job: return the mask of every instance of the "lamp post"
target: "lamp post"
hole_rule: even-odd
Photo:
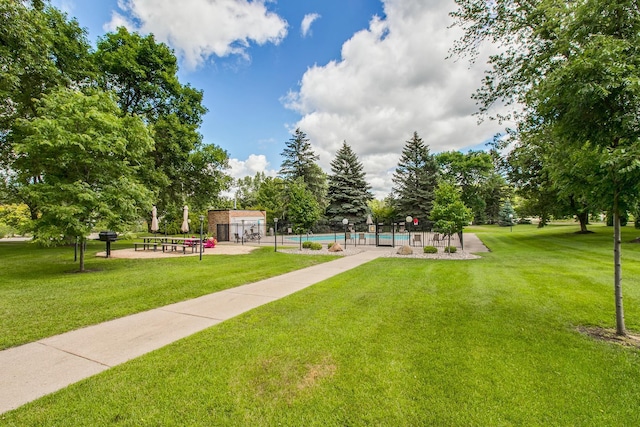
[[[413,220],[412,216],[408,215],[405,219],[405,224],[408,234],[408,242],[409,246],[411,244],[410,241],[411,241],[410,236],[409,226]]]
[[[278,222],[278,217],[274,218],[275,231],[274,246],[274,252],[277,252],[277,240]]]
[[[513,220],[513,214],[510,213],[509,215],[510,223],[510,232],[512,232]]]
[[[199,257],[200,261],[202,260],[203,246],[203,230],[204,216],[202,215],[200,215],[200,223],[201,221],[200,228],[200,253]]]
[[[348,222],[349,222],[347,218],[344,218],[342,221],[344,228],[344,234],[345,250],[347,246],[347,239],[346,234],[347,226]]]

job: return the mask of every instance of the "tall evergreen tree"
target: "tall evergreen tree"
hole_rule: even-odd
[[[438,165],[435,158],[430,152],[428,147],[415,131],[411,140],[407,140],[393,178],[394,185],[393,190],[397,213],[403,218],[408,214],[415,218],[428,218],[431,211],[438,179]]]
[[[366,182],[362,164],[349,145],[345,141],[339,150],[337,151],[336,156],[331,163],[331,168],[332,174],[329,176],[327,217],[332,220],[339,220],[346,218],[355,223],[364,222],[367,211],[367,202],[373,198],[371,191],[371,186]]]
[[[279,174],[286,181],[291,182],[301,178],[320,206],[324,207],[327,189],[327,180],[326,175],[315,162],[320,158],[314,152],[305,133],[298,128],[286,144],[285,148],[281,154],[284,157]]]

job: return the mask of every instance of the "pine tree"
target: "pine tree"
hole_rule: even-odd
[[[286,147],[281,154],[284,157],[279,174],[285,181],[292,182],[298,178],[302,178],[307,187],[317,200],[320,206],[324,206],[327,188],[327,180],[326,175],[319,166],[314,162],[320,158],[314,152],[305,133],[298,128],[286,144]]]
[[[438,178],[438,165],[434,156],[430,154],[429,149],[415,131],[412,139],[407,141],[393,177],[394,186],[393,190],[397,213],[403,218],[407,215],[417,218],[428,218],[432,209]]]
[[[510,200],[507,199],[502,206],[499,213],[499,226],[512,226],[516,221],[516,213],[511,204]]]
[[[337,151],[336,156],[331,163],[331,169],[332,173],[329,177],[327,218],[334,221],[339,221],[346,218],[355,223],[365,222],[367,211],[367,202],[373,198],[371,191],[371,186],[366,182],[362,164],[349,145],[345,141],[339,150]]]

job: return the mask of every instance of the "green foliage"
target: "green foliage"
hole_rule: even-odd
[[[461,199],[460,190],[452,184],[442,180],[435,192],[435,199],[430,218],[434,221],[436,229],[446,234],[452,234],[462,231],[472,218],[472,213],[470,209],[465,206]]]
[[[511,204],[510,200],[506,200],[502,206],[499,215],[499,226],[511,226],[517,223],[517,216],[515,211]]]
[[[207,110],[202,104],[203,92],[179,83],[177,60],[173,52],[165,43],[157,43],[153,35],[142,36],[137,33],[131,33],[123,26],[114,33],[109,33],[99,39],[94,59],[99,72],[97,76],[98,84],[102,89],[114,91],[123,114],[143,117],[148,124],[154,143],[153,151],[145,163],[144,182],[154,193],[159,214],[170,215],[186,203],[194,211],[203,211],[217,202],[219,193],[230,185],[231,179],[225,172],[228,167],[228,153],[216,145],[210,144],[203,145],[198,129]]]
[[[453,253],[457,252],[457,248],[454,246],[445,246],[444,248],[444,252],[447,253]]]
[[[441,169],[440,173],[442,178],[458,186],[461,190],[461,199],[466,206],[472,209],[474,224],[492,223],[497,221],[497,213],[500,201],[507,193],[507,183],[495,170],[491,154],[483,151],[470,151],[465,154],[457,151],[438,153],[435,157]]]
[[[410,215],[414,218],[426,219],[430,215],[433,204],[435,190],[437,185],[439,169],[434,156],[430,154],[429,149],[415,131],[411,140],[406,141],[399,162],[392,178],[394,183],[393,192],[397,213],[403,217]]]
[[[322,248],[322,244],[317,242],[312,242],[310,246],[308,247],[312,250],[321,250]]]
[[[629,218],[627,213],[625,213],[627,212],[621,213],[619,218],[621,227],[622,226],[626,226]],[[613,215],[609,212],[606,217],[606,225],[610,227],[613,226]]]
[[[584,233],[590,205],[596,204],[611,212],[614,219],[614,235],[619,236],[619,216],[640,199],[640,128],[638,121],[640,102],[640,16],[636,0],[609,1],[603,0],[572,2],[539,1],[523,3],[517,0],[455,0],[460,8],[452,14],[465,33],[453,50],[457,53],[476,53],[481,41],[490,40],[500,45],[500,52],[489,57],[490,66],[481,88],[475,95],[484,113],[497,103],[505,103],[518,109],[512,116],[517,120],[517,128],[524,140],[551,147],[561,161],[554,165],[568,180],[557,182],[562,190],[571,194]],[[621,280],[621,254],[619,238],[614,237],[614,283],[617,312],[617,334],[625,335]]]
[[[37,106],[44,95],[63,88],[85,86],[92,76],[92,66],[90,62],[90,45],[86,38],[86,33],[75,20],[69,20],[66,15],[51,6],[31,7],[27,2],[2,0],[0,4],[0,86],[0,183],[3,203],[28,204],[32,218],[36,217],[38,213],[34,202],[28,198],[24,189],[39,178],[22,173],[16,161],[19,157],[14,146],[23,136],[17,124],[17,120],[28,120],[37,116]]]
[[[153,147],[153,142],[140,118],[121,115],[117,106],[109,94],[97,91],[89,96],[77,91],[61,90],[45,96],[38,110],[38,117],[31,120],[19,120],[22,139],[14,145],[20,156],[17,162],[21,174],[38,177],[37,182],[22,189],[26,197],[37,205],[41,214],[34,224],[36,240],[44,244],[54,244],[79,235],[83,240],[92,230],[98,220],[117,231],[141,216],[143,211],[151,211],[150,193],[139,181],[138,168]]]
[[[434,254],[438,252],[438,250],[436,247],[432,246],[426,246],[423,248],[423,252],[427,254]]]
[[[320,208],[314,195],[310,192],[301,177],[296,180],[289,183],[287,191],[289,203],[287,215],[293,226],[296,233],[303,232],[311,229],[313,225],[317,222],[320,217]]]
[[[237,179],[234,184],[236,188],[235,195],[236,204],[238,209],[255,209],[258,205],[258,195],[260,188],[265,181],[266,177],[264,172],[257,172],[254,177],[248,176]]]
[[[394,202],[391,198],[387,198],[383,200],[374,199],[369,201],[368,206],[371,211],[373,217],[372,219],[385,222],[390,222],[396,217],[397,213]]]
[[[216,202],[220,191],[228,186],[230,179],[223,171],[228,168],[228,153],[213,145],[203,145],[198,129],[206,110],[202,104],[202,92],[180,83],[177,77],[177,61],[171,49],[163,43],[157,43],[152,35],[143,37],[122,27],[98,40],[96,52],[92,54],[85,32],[78,23],[47,3],[30,2],[0,1],[0,14],[3,18],[0,28],[0,110],[0,174],[3,179],[2,200],[28,204],[33,219],[41,214],[38,202],[32,199],[29,186],[40,181],[39,172],[24,168],[26,163],[15,150],[14,145],[24,140],[18,120],[31,120],[38,116],[39,104],[43,96],[68,88],[100,88],[106,92],[115,93],[120,115],[128,116],[127,120],[142,121],[153,141],[152,151],[131,164],[140,180],[153,195],[160,214],[167,216],[186,203],[194,210],[203,210]],[[132,133],[138,132],[137,125],[132,127]]]
[[[559,153],[551,153],[548,145],[540,144],[538,139],[520,138],[520,142],[509,152],[507,159],[509,180],[516,188],[516,194],[522,197],[522,200],[515,209],[519,217],[536,216],[540,218],[539,226],[543,227],[548,224],[552,217],[561,218],[576,212],[572,210],[571,200],[575,200],[575,196],[568,185],[557,185],[561,182],[568,183],[585,177],[575,174],[560,174],[561,168],[553,166],[554,162],[563,162],[566,155],[559,155]]]
[[[302,244],[302,248],[308,249],[311,248],[313,242],[311,241],[304,241]]]
[[[31,229],[31,223],[29,207],[23,204],[17,205],[13,204],[11,205],[0,205],[0,223],[5,229],[4,234],[27,234]]]
[[[213,144],[206,144],[191,152],[187,162],[184,166],[184,172],[180,179],[182,184],[181,189],[188,198],[188,202],[192,211],[198,215],[206,210],[219,199],[219,194],[230,186],[232,178],[224,171],[229,168],[228,161],[228,153],[220,147]]]
[[[284,181],[280,178],[276,177],[265,177],[260,185],[256,195],[256,201],[258,209],[267,211],[267,222],[272,223],[274,218],[278,218],[280,219],[284,217],[286,194]]]
[[[353,151],[351,147],[345,141],[336,154],[336,156],[331,163],[331,169],[332,173],[329,177],[329,184],[327,196],[328,200],[328,206],[326,212],[328,218],[334,221],[339,221],[345,218],[356,224],[365,222],[367,213],[367,204],[373,197],[371,193],[371,187],[366,181],[362,163],[358,159],[357,155]]]
[[[292,182],[298,179],[302,179],[320,207],[324,206],[327,189],[327,181],[326,176],[320,167],[315,163],[319,158],[314,152],[305,133],[298,128],[290,139],[285,144],[285,148],[281,154],[283,158],[280,171],[280,175],[285,181]]]

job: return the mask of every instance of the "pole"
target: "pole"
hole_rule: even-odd
[[[201,223],[200,232],[200,253],[199,257],[200,261],[202,260],[203,246],[203,228],[204,216],[201,215],[200,218]]]
[[[345,248],[346,250],[347,244],[347,238],[346,233],[348,221],[347,217],[346,219],[345,217],[342,221],[344,228],[344,238]]]
[[[347,246],[346,227],[347,228],[346,224],[344,224],[344,225],[344,236],[345,250]]]
[[[274,221],[275,226],[275,230],[274,247],[275,247],[274,252],[277,252],[277,243],[278,225],[278,218],[275,218]]]

